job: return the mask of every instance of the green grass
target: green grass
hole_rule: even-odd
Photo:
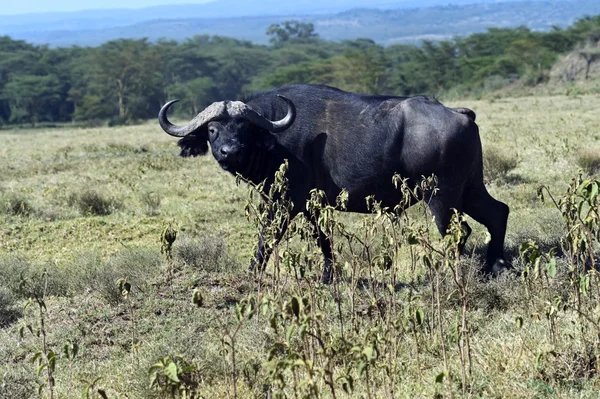
[[[175,140],[163,133],[154,122],[138,126],[110,128],[0,131],[0,222],[0,359],[0,397],[33,398],[44,377],[30,361],[41,341],[27,332],[22,340],[18,330],[23,323],[39,326],[35,305],[23,310],[22,304],[31,294],[46,292],[48,344],[58,352],[68,342],[78,342],[81,351],[72,363],[61,357],[56,366],[56,392],[59,397],[80,397],[85,381],[95,379],[111,398],[165,396],[149,389],[148,367],[164,356],[182,356],[197,368],[190,376],[204,397],[232,397],[230,352],[222,343],[225,332],[234,328],[236,303],[261,289],[274,295],[301,294],[314,290],[288,276],[261,284],[245,272],[258,237],[244,210],[249,190],[219,168],[210,155],[195,159],[179,159]],[[532,97],[483,101],[467,100],[446,105],[465,106],[476,111],[484,148],[495,148],[507,157],[509,162],[500,162],[488,186],[492,195],[511,206],[507,237],[508,253],[514,256],[523,240],[532,239],[544,246],[556,245],[563,231],[560,212],[536,198],[536,189],[544,183],[555,193],[563,193],[580,166],[580,148],[594,148],[600,139],[600,95]],[[487,283],[476,280],[477,258],[467,265],[473,277],[469,315],[473,357],[472,397],[597,397],[597,378],[583,373],[587,347],[576,338],[553,343],[544,316],[538,317],[549,290],[528,299],[521,278],[506,276]],[[431,341],[417,363],[412,335],[398,345],[396,397],[460,396],[458,373],[451,384],[434,383],[442,369],[440,345],[435,338],[417,338]],[[239,397],[264,396],[271,385],[265,364],[271,345],[279,339],[263,316],[243,323],[236,337]],[[174,250],[172,285],[167,276],[168,263],[160,253],[160,234],[167,223],[178,225],[179,233]],[[333,334],[339,332],[333,286],[317,289],[326,313],[324,324]],[[449,332],[459,307],[450,280],[443,282],[445,318]],[[579,337],[576,314],[564,312],[558,321],[562,336]],[[421,269],[415,293],[427,311],[432,293]],[[473,221],[474,233],[467,248],[479,255],[486,232]],[[559,295],[565,288],[565,262],[559,260],[559,273],[551,288]],[[449,368],[459,370],[455,338],[448,337]],[[367,309],[376,298],[366,289],[357,293],[357,307]],[[406,284],[412,276],[405,257],[399,261],[398,279]],[[338,215],[345,224],[358,231],[361,227],[362,215]],[[365,309],[359,327],[364,333],[378,324]],[[130,294],[123,298],[115,283],[123,277],[132,285]],[[191,301],[195,289],[205,301],[199,309]],[[314,378],[324,397],[331,394],[321,378]],[[415,208],[408,213],[421,225],[425,220]],[[384,385],[371,389],[379,397],[388,395]],[[408,302],[406,289],[395,293],[402,304]],[[357,381],[356,392],[366,397],[364,383]],[[21,275],[29,282],[29,291],[20,288]],[[343,312],[349,312],[348,298],[344,297]],[[300,248],[309,244],[295,241],[289,244]],[[523,318],[522,328],[514,321]]]

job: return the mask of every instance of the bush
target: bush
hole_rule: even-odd
[[[5,197],[0,205],[0,209],[4,213],[17,216],[28,216],[33,213],[33,209],[26,197],[16,194]]]
[[[34,373],[32,373],[24,367],[9,367],[5,373],[0,375],[0,398],[23,399],[28,399],[38,397],[38,382]]]
[[[512,154],[508,154],[499,148],[491,146],[493,147],[487,147],[484,151],[483,157],[484,179],[488,182],[496,181],[497,182],[508,182],[508,175],[512,170],[516,168],[518,164],[518,160],[516,156]]]
[[[118,280],[124,278],[132,285],[132,290],[144,290],[149,283],[149,278],[163,263],[162,257],[158,251],[142,249],[127,249],[112,256],[108,261],[104,261],[96,254],[89,253],[81,255],[70,269],[75,271],[73,275],[71,284],[77,291],[84,292],[88,290],[98,293],[103,300],[109,304],[115,305],[121,302],[123,298],[117,284]]]
[[[488,92],[495,91],[499,90],[504,87],[511,83],[511,80],[502,76],[498,75],[493,75],[484,79],[483,84],[484,90]]]
[[[103,216],[108,215],[116,211],[121,207],[121,203],[116,199],[107,197],[93,190],[86,190],[79,194],[73,193],[68,199],[68,205],[78,208],[82,215],[87,216]]]
[[[125,125],[127,121],[125,119],[118,116],[114,116],[109,119],[108,124],[109,127],[113,127]]]
[[[524,85],[532,87],[546,82],[549,80],[549,76],[547,72],[541,69],[535,68],[528,68],[522,76],[521,79]]]
[[[600,149],[596,148],[597,149],[584,149],[580,150],[578,155],[577,162],[580,167],[586,172],[590,175],[593,175],[600,172]]]
[[[0,328],[4,327],[15,321],[21,315],[20,310],[17,305],[17,299],[13,292],[8,289],[4,287],[0,287]]]
[[[67,273],[52,264],[42,265],[34,265],[26,258],[13,255],[0,259],[0,286],[11,292],[16,296],[24,298],[47,296],[66,296],[70,294],[69,285],[67,277]]]
[[[223,271],[232,271],[235,267],[235,262],[229,254],[227,250],[226,245],[222,238],[209,236],[201,239],[194,239],[185,237],[175,242],[174,255],[176,259],[191,267],[210,272]]]
[[[133,145],[126,143],[112,142],[107,144],[105,151],[109,153],[116,154],[122,154],[133,153],[137,152],[137,148]]]
[[[145,211],[148,216],[156,216],[158,213],[158,209],[161,203],[161,198],[159,194],[152,192],[147,191],[140,194],[140,198],[142,202],[145,206]]]

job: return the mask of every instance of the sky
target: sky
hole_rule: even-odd
[[[32,13],[58,12],[97,9],[132,8],[140,8],[159,5],[172,4],[196,4],[205,3],[212,0],[0,0],[0,15],[10,15]]]

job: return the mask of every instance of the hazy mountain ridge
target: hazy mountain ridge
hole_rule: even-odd
[[[498,2],[485,0],[477,4],[423,7],[448,2],[441,0],[427,0],[420,2],[421,8],[406,9],[415,1],[397,2],[387,1],[369,2],[370,8],[357,8],[334,13],[319,14],[314,0],[307,0],[296,3],[295,9],[307,12],[286,14],[291,5],[268,8],[279,1],[268,0],[252,10],[235,5],[242,0],[228,1],[227,8],[238,13],[258,13],[266,7],[273,13],[280,15],[240,16],[225,18],[210,18],[206,16],[223,14],[223,0],[207,4],[184,6],[162,6],[136,10],[101,10],[70,13],[74,18],[66,22],[60,19],[61,14],[47,16],[46,24],[35,20],[44,16],[40,13],[27,24],[19,24],[20,17],[15,18],[12,25],[5,25],[6,16],[0,16],[0,33],[35,43],[47,43],[52,46],[97,45],[112,39],[148,37],[151,41],[161,38],[180,40],[199,34],[223,35],[260,43],[268,43],[268,38],[264,32],[269,25],[293,18],[312,23],[322,38],[333,40],[339,40],[368,37],[382,44],[390,44],[398,42],[417,42],[424,38],[437,40],[483,31],[490,27],[512,27],[524,25],[536,30],[548,30],[554,25],[565,27],[584,15],[600,14],[600,3],[596,0],[557,0],[551,1],[535,0]],[[338,0],[329,3],[327,7],[331,9],[341,8],[345,0]],[[471,3],[477,0],[454,0],[453,3]],[[360,0],[351,4],[360,5],[368,1]],[[390,9],[380,9],[372,7],[390,7]],[[160,18],[151,18],[159,13]]]

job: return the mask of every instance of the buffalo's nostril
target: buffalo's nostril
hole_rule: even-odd
[[[229,147],[225,146],[223,147],[221,147],[220,151],[222,155],[227,155],[230,151]]]

